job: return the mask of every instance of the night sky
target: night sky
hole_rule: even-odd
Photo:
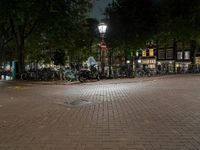
[[[94,0],[93,10],[92,8],[90,16],[93,18],[95,18],[100,21],[100,20],[104,18],[105,17],[101,14],[103,13],[105,8],[108,4],[112,2],[112,0]]]
[[[106,6],[114,0],[93,0],[94,2],[93,1],[94,5],[93,3],[93,9],[91,10],[90,17],[95,18],[100,21],[100,20],[104,18],[105,17],[101,14],[103,13]],[[155,4],[158,4],[160,0],[153,0]]]

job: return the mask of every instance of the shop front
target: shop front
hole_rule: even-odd
[[[192,62],[188,61],[184,61],[186,62],[176,62],[175,65],[175,71],[178,73],[186,73],[188,70],[190,64],[191,66]]]
[[[154,57],[150,58],[143,58],[142,57],[141,62],[143,69],[146,68],[150,68],[151,70],[155,70],[156,68],[156,58]]]
[[[174,68],[175,64],[175,61],[173,60],[169,61],[157,61],[157,72],[161,73],[170,74],[175,72],[175,66]]]

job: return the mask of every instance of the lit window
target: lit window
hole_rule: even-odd
[[[179,60],[183,59],[182,52],[177,52],[177,59]]]
[[[196,64],[200,64],[200,57],[196,57]]]
[[[154,49],[149,49],[149,56],[154,56]]]
[[[142,52],[142,56],[145,57],[146,57],[146,50],[143,50]]]
[[[185,51],[184,55],[184,59],[187,60],[191,59],[190,58],[190,51]]]
[[[155,62],[155,60],[149,60],[149,63],[154,64]]]

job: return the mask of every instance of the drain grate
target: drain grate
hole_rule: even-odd
[[[83,106],[91,103],[87,100],[78,99],[80,100],[75,100],[71,102],[70,101],[70,105],[75,106]]]

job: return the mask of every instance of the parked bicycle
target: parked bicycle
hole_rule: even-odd
[[[142,77],[146,76],[149,77],[153,76],[154,72],[154,71],[149,68],[145,69],[147,70],[139,69],[137,69],[136,72],[136,77]]]
[[[99,73],[96,67],[96,65],[91,65],[90,68],[82,68],[79,72],[79,77],[78,78],[80,82],[85,82],[86,80],[90,80],[95,79],[99,81],[100,79]]]

